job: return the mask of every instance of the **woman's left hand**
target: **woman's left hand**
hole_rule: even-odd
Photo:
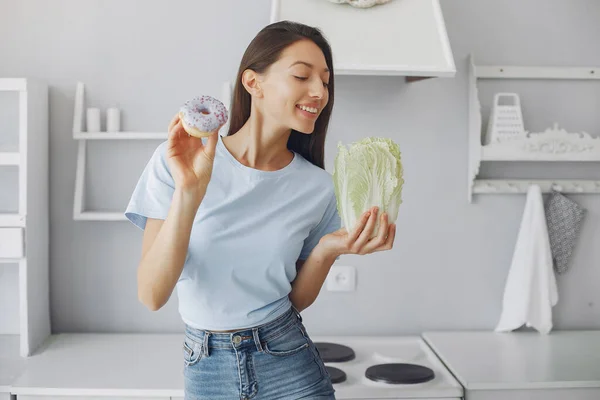
[[[338,256],[344,254],[354,254],[363,255],[392,249],[396,231],[396,224],[388,224],[387,214],[384,213],[379,216],[380,222],[378,235],[370,239],[378,217],[378,207],[373,207],[372,209],[364,213],[352,232],[348,233],[345,227],[322,237],[319,243],[320,249],[328,254]]]

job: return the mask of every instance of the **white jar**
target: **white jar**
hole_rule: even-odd
[[[120,110],[117,108],[108,108],[106,114],[106,122],[107,132],[119,132],[120,130]]]
[[[86,132],[100,132],[101,129],[100,124],[101,120],[100,119],[100,109],[96,108],[87,108],[86,113]]]

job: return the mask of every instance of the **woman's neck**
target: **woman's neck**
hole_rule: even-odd
[[[253,110],[251,116],[237,133],[233,135],[223,137],[223,143],[232,155],[241,163],[249,167],[261,170],[272,171],[283,168],[290,163],[293,158],[293,154],[287,147],[287,143],[292,130],[274,126],[266,122],[266,118]]]

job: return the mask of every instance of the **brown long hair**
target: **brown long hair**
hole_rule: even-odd
[[[287,144],[287,148],[300,154],[312,164],[324,169],[324,148],[327,130],[334,101],[334,76],[331,47],[319,29],[299,23],[288,21],[280,21],[264,27],[255,37],[248,46],[242,58],[238,71],[230,108],[231,114],[229,130],[227,136],[233,135],[240,130],[250,116],[251,108],[251,97],[241,82],[243,72],[247,69],[260,73],[264,73],[270,65],[277,61],[284,49],[297,41],[307,39],[313,41],[323,52],[330,75],[328,84],[329,98],[328,102],[316,121],[314,130],[312,134],[305,134],[292,130]]]

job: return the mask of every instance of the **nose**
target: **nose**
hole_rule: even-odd
[[[323,82],[319,79],[314,79],[310,86],[310,91],[309,95],[314,98],[321,99],[326,95],[327,89],[328,88],[324,87]]]

